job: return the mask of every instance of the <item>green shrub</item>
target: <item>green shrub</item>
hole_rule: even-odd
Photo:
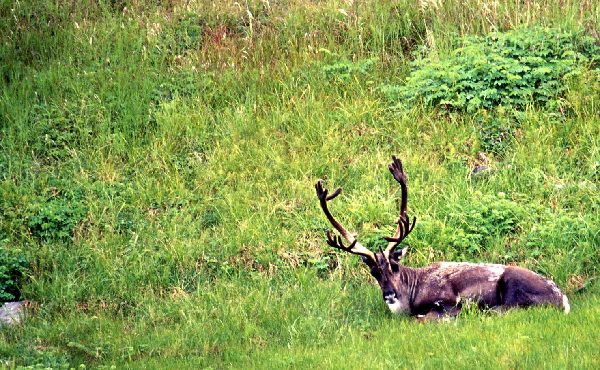
[[[0,241],[0,302],[12,301],[20,299],[20,283],[23,278],[28,267],[28,263],[21,251],[17,249],[9,249],[6,245],[6,241]]]
[[[188,13],[182,15],[179,19],[175,28],[174,33],[175,45],[172,46],[176,52],[180,53],[188,49],[196,48],[202,41],[204,22],[197,14],[192,13]]]
[[[327,65],[323,67],[323,72],[328,79],[338,80],[343,81],[348,81],[354,76],[367,74],[372,68],[376,61],[376,59],[370,58],[372,59],[360,60],[355,62],[345,61],[341,62],[337,62],[333,64]]]
[[[502,237],[506,236],[517,231],[521,219],[525,216],[525,212],[522,206],[517,203],[505,198],[504,192],[497,195],[485,195],[457,204],[453,204],[451,210],[449,210],[449,224],[455,228],[455,232],[450,236],[451,240],[449,242],[454,249],[467,253],[477,253],[489,246],[490,242],[493,238]]]
[[[392,235],[393,231],[387,233],[383,230],[378,233],[366,233],[360,237],[360,242],[364,245],[369,249],[373,251],[377,251],[385,249],[388,245],[388,242],[382,236],[388,236]]]
[[[104,108],[93,98],[86,100],[82,98],[80,101],[64,101],[57,103],[52,102],[35,105],[31,112],[30,125],[35,129],[28,140],[33,153],[41,159],[48,161],[59,161],[67,158],[82,145],[89,143],[95,135],[99,125],[105,116]]]
[[[75,228],[85,215],[85,210],[83,206],[77,202],[62,198],[56,198],[42,204],[37,204],[33,206],[33,212],[28,221],[28,225],[32,235],[43,240],[65,240],[72,237]]]
[[[597,58],[600,48],[594,44],[593,38],[584,36],[583,32],[569,32],[556,29],[524,28],[501,33],[493,33],[483,37],[468,37],[463,40],[463,45],[439,60],[429,57],[414,62],[413,71],[402,86],[384,86],[383,91],[390,99],[402,106],[409,106],[421,100],[427,107],[441,107],[454,110],[473,112],[482,109],[491,109],[500,105],[522,109],[533,103],[545,108],[552,109],[558,104],[556,98],[566,90],[564,79],[569,75],[578,73],[586,62],[597,63]]]

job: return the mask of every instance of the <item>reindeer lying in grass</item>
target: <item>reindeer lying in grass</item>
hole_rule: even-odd
[[[407,253],[407,248],[397,249],[400,244],[413,229],[416,223],[416,217],[411,222],[407,216],[407,179],[400,160],[393,156],[393,161],[388,168],[401,188],[401,198],[400,213],[395,234],[385,238],[388,242],[387,249],[374,253],[365,247],[333,217],[326,203],[338,196],[343,189],[339,188],[330,195],[320,179],[316,185],[316,192],[322,209],[331,224],[342,236],[334,236],[329,230],[327,234],[327,244],[340,250],[361,256],[381,288],[384,300],[393,313],[407,313],[423,320],[455,316],[460,312],[463,301],[476,302],[480,307],[499,308],[523,307],[548,304],[563,309],[566,314],[570,311],[569,301],[554,282],[525,268],[498,264],[453,262],[439,262],[423,268],[409,268],[400,264],[400,260]],[[343,245],[342,237],[349,245]]]

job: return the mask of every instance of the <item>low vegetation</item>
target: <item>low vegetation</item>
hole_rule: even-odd
[[[479,0],[362,1],[326,0],[219,2],[93,2],[86,4],[44,1],[0,3],[0,301],[29,300],[29,315],[21,325],[0,328],[0,367],[65,368],[84,366],[103,368],[279,368],[283,367],[360,368],[405,367],[598,368],[597,345],[600,341],[600,291],[597,285],[600,237],[600,131],[599,6],[593,1],[550,0],[506,2]],[[324,243],[328,223],[319,209],[313,185],[321,177],[329,188],[345,188],[334,213],[372,249],[393,231],[399,189],[385,169],[393,153],[404,160],[410,188],[410,213],[419,219],[407,242],[411,247],[406,263],[414,267],[442,260],[480,261],[521,265],[551,277],[571,297],[571,315],[547,308],[496,313],[465,310],[455,321],[423,325],[389,314],[369,274],[357,258],[335,252]]]
[[[581,31],[577,32],[535,27],[525,27],[505,32],[495,32],[482,37],[474,36],[460,39],[461,43],[447,56],[432,55],[413,62],[415,69],[401,86],[385,86],[384,90],[391,100],[399,101],[400,106],[409,106],[421,101],[427,107],[444,107],[449,109],[472,112],[482,109],[489,110],[501,106],[522,110],[531,105],[537,105],[548,110],[555,111],[560,107],[560,98],[568,88],[568,79],[584,72],[586,68],[596,68],[600,66],[600,48],[593,37],[587,36]]]

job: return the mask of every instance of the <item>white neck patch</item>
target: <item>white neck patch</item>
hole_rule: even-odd
[[[408,312],[408,307],[406,307],[397,299],[395,299],[393,303],[386,303],[391,312],[395,314],[400,314]]]

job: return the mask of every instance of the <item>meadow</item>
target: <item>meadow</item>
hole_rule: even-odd
[[[0,368],[389,368],[600,368],[600,314],[600,113],[600,4],[590,0],[423,0],[149,1],[40,1],[0,1],[0,301],[29,300],[28,315],[21,325],[0,327]],[[364,245],[374,248],[393,233],[400,190],[386,168],[393,154],[402,159],[409,178],[409,214],[418,218],[405,263],[412,267],[447,260],[517,264],[552,278],[571,299],[570,315],[546,307],[497,313],[466,310],[454,321],[422,324],[409,317],[391,315],[382,299],[380,290],[358,257],[333,251],[324,240],[329,225],[318,205],[313,184],[323,178],[328,188],[345,188],[331,209]]]

